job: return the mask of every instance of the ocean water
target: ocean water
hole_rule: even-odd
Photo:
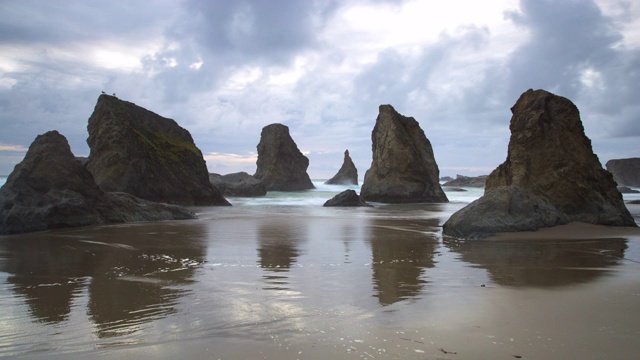
[[[231,197],[230,202],[235,205],[246,206],[280,205],[285,206],[302,206],[306,205],[313,206],[321,206],[328,200],[344,190],[351,189],[360,194],[362,180],[358,181],[360,185],[342,186],[344,185],[326,185],[323,179],[316,179],[311,181],[315,185],[315,189],[297,192],[270,192],[264,197],[249,198]],[[455,203],[468,203],[482,196],[485,191],[481,188],[464,188],[465,191],[450,191],[445,186],[444,190],[450,202]]]
[[[5,176],[0,176],[0,187],[2,187],[5,183],[7,179],[7,177]]]
[[[393,359],[522,358],[567,359],[635,358],[640,351],[640,313],[638,309],[640,258],[640,232],[611,236],[551,237],[540,240],[507,239],[465,242],[442,237],[441,225],[454,212],[482,194],[481,189],[447,193],[451,201],[446,204],[376,204],[371,208],[323,208],[322,203],[348,187],[324,185],[315,180],[316,190],[296,193],[270,193],[261,199],[230,198],[233,207],[197,207],[198,220],[139,223],[64,229],[0,237],[0,357],[56,359],[80,358],[299,359]],[[639,206],[630,208],[637,216]]]

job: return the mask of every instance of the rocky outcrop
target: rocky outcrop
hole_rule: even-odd
[[[618,185],[622,185],[640,187],[640,158],[629,158],[625,159],[616,159],[610,160],[605,164],[606,168],[613,176]]]
[[[257,169],[254,177],[262,181],[266,187],[268,191],[295,191],[306,190],[315,188],[310,179],[306,171],[309,164],[308,158],[302,154],[289,134],[289,128],[284,125],[276,123],[267,126],[262,129],[261,138],[257,148],[258,153],[257,164]]]
[[[544,227],[569,223],[569,217],[543,198],[516,186],[506,186],[497,188],[488,194],[474,201],[467,206],[453,214],[445,223],[443,227],[443,233],[450,236],[473,239],[486,237],[499,232],[532,231]]]
[[[224,196],[253,197],[264,196],[267,192],[265,185],[259,180],[245,172],[234,173],[225,175],[213,174],[209,174],[209,179],[213,186],[220,190]]]
[[[448,176],[443,176],[442,178],[441,176],[439,180],[442,181],[448,182],[449,181],[454,180],[452,177]]]
[[[176,219],[189,219],[195,217],[193,213],[186,209],[178,206],[154,203],[136,198],[128,194],[120,193],[105,193],[96,183],[93,177],[80,161],[76,160],[72,154],[66,138],[56,131],[51,131],[37,137],[30,147],[24,159],[9,176],[6,183],[0,190],[0,234],[20,233],[45,230],[54,228],[139,221],[150,221]]]
[[[338,194],[331,199],[325,202],[323,206],[326,207],[369,207],[371,206],[362,199],[354,190],[348,189]]]
[[[189,132],[177,124],[174,120],[165,118],[132,103],[124,101],[108,95],[101,95],[89,120],[88,129],[89,133],[88,144],[91,150],[87,167],[103,190],[110,192],[125,192],[146,200],[184,205],[230,205],[217,189],[213,187],[209,181],[207,168],[201,152],[196,146]]]
[[[494,232],[534,230],[540,227],[557,225],[572,221],[615,226],[637,226],[624,203],[611,174],[603,169],[597,157],[592,151],[591,142],[585,135],[577,107],[569,100],[542,90],[529,90],[522,94],[511,110],[513,114],[510,125],[511,134],[506,161],[493,171],[487,178],[484,196],[452,216],[443,226],[443,234],[461,237],[472,237],[476,234],[486,234]]]
[[[402,116],[390,105],[381,105],[372,134],[372,147],[373,157],[371,167],[365,174],[361,192],[363,200],[388,203],[449,202],[439,183],[439,170],[435,160],[431,144],[414,118]]]
[[[325,182],[325,184],[336,185],[358,185],[358,176],[357,169],[355,165],[350,157],[348,150],[345,150],[343,163],[341,167],[335,176]]]
[[[456,175],[456,179],[451,180],[443,184],[443,186],[469,187],[485,187],[486,179],[489,175],[483,175],[475,177],[471,177],[460,175]]]

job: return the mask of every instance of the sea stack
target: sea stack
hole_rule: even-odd
[[[370,169],[366,171],[360,195],[366,201],[389,203],[449,202],[439,183],[439,171],[430,142],[414,118],[401,115],[390,105],[381,105],[372,134],[372,145],[373,159]]]
[[[612,173],[614,179],[618,185],[640,187],[640,158],[629,158],[625,159],[613,159],[608,161],[605,166],[610,173]]]
[[[127,101],[103,94],[99,97],[93,113],[89,119],[88,129],[89,135],[87,142],[91,150],[87,166],[99,186],[104,190],[110,192],[124,192],[151,201],[183,205],[230,205],[217,189],[212,186],[209,180],[207,167],[201,152],[196,146],[189,132],[180,126],[173,120],[161,116]]]
[[[350,157],[348,150],[345,150],[343,163],[337,174],[330,179],[325,182],[325,184],[336,185],[358,185],[358,176],[357,169],[355,165]]]
[[[105,193],[96,183],[92,175],[72,154],[67,139],[56,131],[51,131],[37,137],[30,147],[22,162],[17,165],[7,179],[6,183],[0,190],[0,234],[21,233],[57,228],[136,221],[148,221],[178,219],[190,219],[196,217],[188,210],[178,206],[154,203],[136,198],[130,195],[121,193]]]
[[[510,124],[511,135],[506,161],[495,169],[486,180],[485,195],[452,215],[443,227],[443,234],[459,237],[472,238],[484,237],[497,232],[535,230],[541,227],[558,225],[573,221],[613,226],[637,226],[624,203],[611,174],[602,168],[597,156],[593,153],[590,139],[585,135],[578,109],[570,100],[543,90],[529,90],[522,94],[511,110],[513,115]]]
[[[257,169],[254,177],[262,181],[268,191],[298,191],[311,189],[315,188],[310,179],[306,171],[309,164],[308,158],[302,154],[289,134],[289,127],[276,123],[267,126],[262,129],[261,138],[257,148],[258,154],[257,163]]]

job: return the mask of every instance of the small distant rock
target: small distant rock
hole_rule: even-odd
[[[387,203],[408,203],[431,202],[438,203],[449,202],[439,182],[439,171],[434,155],[431,144],[415,119],[401,115],[390,105],[381,105],[372,134],[372,164],[365,174],[361,195],[364,200]]]
[[[325,184],[336,185],[358,185],[358,174],[357,169],[355,165],[350,157],[348,149],[344,154],[344,158],[343,163],[337,174],[333,177],[325,182]]]
[[[630,200],[625,203],[629,204],[640,204],[640,199],[636,200]]]
[[[245,172],[234,173],[225,175],[213,174],[209,174],[209,181],[226,196],[249,197],[257,197],[266,195],[267,191],[263,183],[259,180]]]
[[[478,187],[483,188],[485,187],[486,179],[489,175],[483,175],[475,177],[471,177],[460,175],[456,175],[456,179],[453,179],[442,185],[447,186],[470,187]]]
[[[632,189],[626,186],[618,186],[617,188],[619,192],[623,194],[640,193],[640,191]]]
[[[613,159],[608,161],[605,165],[607,169],[613,176],[618,185],[640,187],[640,158],[627,158],[625,159]]]
[[[349,189],[342,192],[338,194],[331,199],[325,202],[323,206],[328,207],[371,207],[371,205],[367,203],[353,190]]]
[[[261,138],[257,148],[258,154],[257,165],[257,169],[254,177],[262,181],[265,185],[268,191],[295,191],[306,190],[315,188],[306,171],[309,165],[309,161],[307,157],[302,154],[289,134],[289,128],[284,125],[276,123],[267,126],[262,129]]]
[[[78,157],[80,156],[76,157],[75,156],[76,160],[80,161],[80,162],[83,166],[86,165],[88,161],[88,157]]]
[[[439,180],[441,181],[445,181],[445,182],[449,181],[454,180],[452,177],[448,176],[443,176],[442,178],[441,176]]]
[[[92,175],[72,154],[66,138],[56,131],[51,131],[37,137],[30,147],[22,162],[17,165],[7,179],[6,183],[0,190],[0,234],[23,233],[57,228],[138,221],[151,221],[177,219],[192,219],[196,216],[187,209],[179,206],[149,202],[124,193],[105,193],[96,183]]]
[[[462,188],[456,187],[454,187],[443,185],[446,191],[453,192],[465,192],[469,190],[467,190]]]

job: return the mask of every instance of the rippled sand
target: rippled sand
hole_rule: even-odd
[[[55,358],[94,358],[319,359],[571,359],[636,358],[640,350],[640,231],[573,224],[540,232],[503,235],[480,241],[461,241],[441,237],[441,223],[464,204],[379,206],[371,209],[342,209],[287,205],[199,208],[200,220],[71,229],[0,238],[0,356]],[[637,217],[639,206],[631,209]]]

